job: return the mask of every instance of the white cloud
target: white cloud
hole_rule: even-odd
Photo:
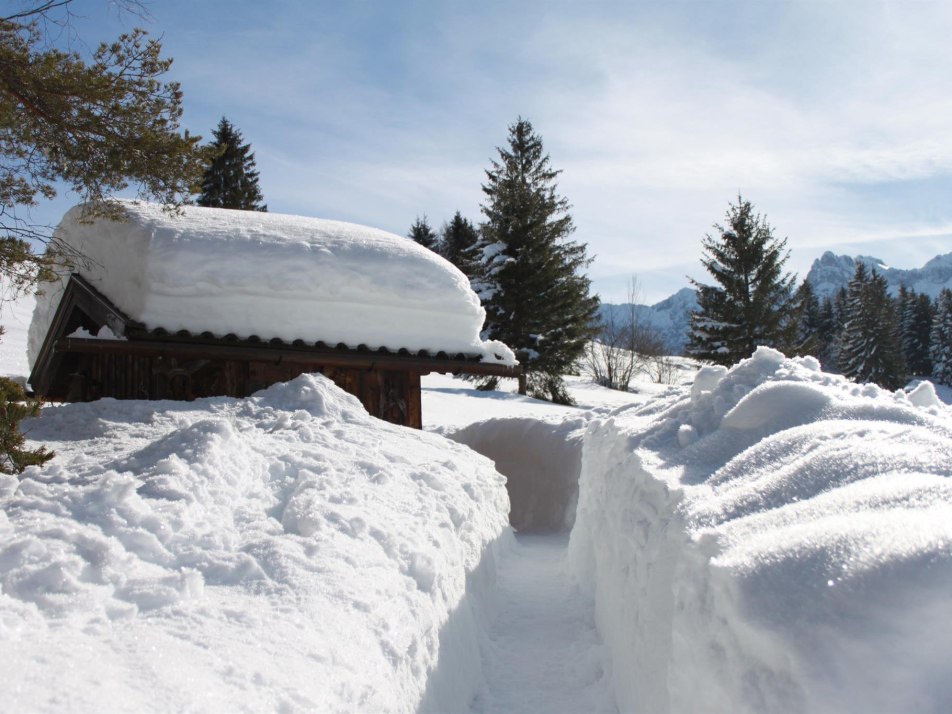
[[[622,274],[638,273],[657,299],[685,284],[684,268],[699,265],[700,241],[740,192],[767,213],[778,234],[788,236],[798,272],[828,246],[883,248],[902,241],[910,267],[933,255],[952,222],[952,202],[933,202],[928,211],[903,187],[918,182],[937,195],[938,183],[952,184],[952,5],[926,2],[760,2],[572,3],[568,2],[379,4],[207,2],[198,9],[171,1],[153,9],[157,25],[185,90],[188,127],[207,135],[223,113],[233,119],[256,150],[265,196],[271,209],[345,218],[404,233],[415,216],[424,212],[437,224],[458,209],[477,219],[484,171],[517,114],[528,117],[542,134],[578,225],[577,239],[589,242],[596,288],[613,300],[624,297]]]

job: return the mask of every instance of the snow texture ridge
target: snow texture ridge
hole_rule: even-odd
[[[515,364],[513,353],[504,344],[480,340],[485,312],[464,275],[449,262],[408,239],[371,228],[348,223],[268,213],[188,206],[175,215],[154,204],[123,201],[128,220],[83,222],[81,206],[68,211],[53,238],[84,257],[76,269],[129,317],[149,327],[247,337],[276,338],[357,346],[480,355],[486,361]],[[31,365],[35,360],[63,290],[62,286],[46,285],[35,310],[28,348]]]
[[[790,359],[763,347],[733,369],[702,369],[692,389],[677,388],[648,404],[593,421],[585,433],[577,521],[570,540],[570,559],[579,581],[595,597],[598,628],[612,653],[616,696],[623,712],[943,712],[952,707],[952,688],[947,675],[952,656],[952,626],[947,615],[952,578],[952,413],[929,385],[896,394],[822,373],[813,358]]]
[[[0,645],[4,706],[12,711],[304,711],[455,711],[467,708],[482,682],[479,645],[494,569],[494,549],[510,537],[504,480],[484,458],[441,437],[389,425],[369,417],[357,401],[320,376],[305,375],[242,400],[219,398],[186,403],[106,400],[48,408],[27,426],[30,436],[56,449],[57,458],[43,468],[30,467],[20,478],[0,475]]]

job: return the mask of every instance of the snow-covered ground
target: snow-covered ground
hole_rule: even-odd
[[[568,382],[579,407],[557,407],[507,393],[477,393],[466,382],[434,374],[424,379],[425,434],[368,418],[357,402],[320,377],[304,376],[244,400],[212,399],[190,403],[110,401],[50,407],[28,426],[30,437],[58,451],[53,463],[0,481],[0,683],[5,710],[400,711],[867,712],[952,711],[952,624],[952,413],[927,386],[896,395],[821,373],[813,360],[790,360],[764,349],[732,370],[704,369],[691,386],[638,383],[636,394],[609,393],[578,377]],[[24,374],[11,330],[0,373]],[[462,444],[491,455],[494,464]]]
[[[925,383],[911,393],[891,393],[820,372],[815,359],[789,360],[763,347],[754,356],[731,369],[705,368],[690,387],[591,423],[586,431],[577,519],[571,537],[570,560],[581,584],[595,597],[598,627],[613,655],[615,689],[621,709],[634,711],[863,712],[948,711],[952,708],[952,623],[947,616],[952,600],[952,413]]]

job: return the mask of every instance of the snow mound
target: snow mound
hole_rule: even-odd
[[[128,220],[83,222],[79,205],[66,213],[53,238],[83,257],[76,269],[129,317],[148,327],[246,337],[275,338],[356,346],[479,355],[486,361],[515,364],[514,354],[504,344],[480,340],[485,312],[464,275],[450,263],[407,238],[350,223],[276,214],[188,206],[175,215],[154,204],[122,201]],[[31,364],[35,361],[63,290],[55,285],[43,288],[31,326],[28,349]]]
[[[593,420],[584,437],[577,522],[570,541],[570,562],[581,583],[595,596],[598,628],[613,654],[616,692],[621,710],[639,712],[949,711],[952,687],[947,675],[952,659],[952,626],[947,615],[952,600],[952,410],[938,402],[930,386],[892,393],[821,372],[813,358],[791,359],[763,347],[733,369],[702,369],[692,389],[675,389],[643,407],[618,411],[610,418]]]
[[[482,682],[479,642],[493,575],[494,550],[509,537],[504,480],[486,459],[439,436],[392,426],[369,417],[357,401],[320,376],[305,375],[242,400],[220,398],[184,403],[104,400],[49,408],[26,426],[30,437],[56,449],[57,457],[43,468],[29,468],[20,478],[0,475],[0,653],[5,706],[14,711],[453,711],[466,709]]]

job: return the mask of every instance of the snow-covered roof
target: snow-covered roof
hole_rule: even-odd
[[[259,212],[190,207],[174,214],[155,204],[126,201],[127,221],[81,222],[82,207],[70,209],[55,232],[55,239],[87,258],[75,269],[130,318],[150,328],[213,334],[326,343],[478,355],[485,361],[515,364],[513,352],[503,344],[479,339],[485,312],[465,276],[452,264],[409,239],[376,229],[344,222]],[[30,332],[30,361],[35,361],[62,292],[54,287],[40,297]]]

